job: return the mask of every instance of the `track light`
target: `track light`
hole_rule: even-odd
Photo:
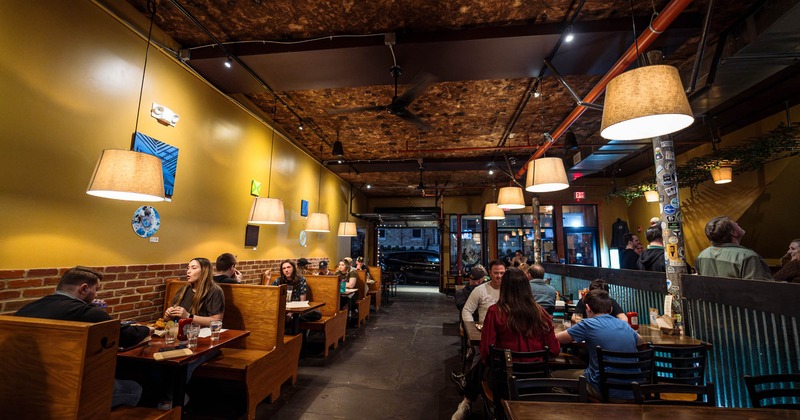
[[[534,95],[535,98],[539,98],[541,95],[541,94],[538,89],[536,90],[535,90],[533,95]]]
[[[344,156],[344,154],[343,145],[341,141],[337,139],[334,143],[332,147],[332,152],[333,156],[335,156],[339,157]]]
[[[569,26],[567,29],[564,39],[565,42],[569,43],[573,41],[574,40],[574,36],[572,28],[572,26]]]
[[[233,64],[232,58],[229,57],[224,63],[225,67],[229,69],[232,68],[232,62]]]
[[[566,132],[564,140],[564,145],[566,150],[574,150],[578,149],[578,144],[577,139],[574,133],[570,130]]]
[[[301,119],[298,129],[302,131],[303,129],[304,131],[304,123]]]

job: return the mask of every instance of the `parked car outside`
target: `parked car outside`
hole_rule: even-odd
[[[388,252],[383,255],[381,265],[383,273],[386,273],[401,284],[410,283],[421,283],[438,285],[440,277],[440,258],[438,252],[429,250],[409,250],[407,251],[400,251]]]

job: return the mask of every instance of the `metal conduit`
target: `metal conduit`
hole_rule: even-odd
[[[653,21],[652,25],[647,27],[638,39],[620,58],[609,70],[591,91],[584,97],[583,102],[592,103],[602,94],[606,86],[613,78],[622,73],[637,59],[637,51],[645,51],[658,37],[683,11],[693,0],[674,0],[666,6],[658,17]],[[558,139],[583,113],[588,107],[578,106],[566,118],[551,134],[554,139]],[[521,178],[527,170],[528,163],[542,156],[553,143],[546,143],[531,156],[514,176],[517,179]]]

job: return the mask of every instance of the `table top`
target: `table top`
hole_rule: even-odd
[[[216,348],[222,347],[231,342],[240,339],[249,335],[250,331],[236,330],[229,329],[221,332],[219,340],[213,344],[210,337],[198,338],[198,347],[191,349],[194,353],[188,356],[180,357],[157,362],[158,363],[166,363],[182,365],[187,364],[201,355]],[[163,347],[168,347],[165,343],[162,337],[153,336],[151,340],[146,345],[135,347],[127,351],[118,353],[118,358],[129,360],[147,360],[156,362],[153,356],[156,353]],[[177,343],[168,346],[175,346]]]
[[[649,342],[655,345],[680,347],[689,346],[694,346],[703,344],[710,345],[710,344],[688,336],[679,336],[662,334],[660,330],[652,329],[646,326],[641,326],[637,332],[642,337],[645,342]],[[476,327],[476,322],[464,320],[462,322],[464,331],[471,346],[476,346],[480,345],[481,337],[481,331]],[[564,325],[559,322],[554,322],[554,328],[556,333],[560,332],[565,330]]]
[[[312,310],[316,309],[325,305],[325,302],[313,302],[309,301],[307,307],[293,308],[286,308],[286,312],[303,314]]]
[[[699,420],[716,419],[720,420],[749,419],[753,420],[778,418],[787,419],[800,419],[800,410],[736,408],[685,406],[618,404],[557,403],[549,402],[512,401],[504,401],[503,405],[508,419],[513,420],[529,419],[546,420],[561,420],[573,418],[583,418],[593,412],[602,412],[602,417],[622,419],[673,420]]]

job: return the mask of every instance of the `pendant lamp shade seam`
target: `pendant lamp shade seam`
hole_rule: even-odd
[[[497,203],[486,203],[484,211],[484,219],[489,220],[501,220],[505,219],[505,214],[503,210],[498,207]]]
[[[338,229],[338,236],[343,237],[356,237],[357,235],[356,223],[352,222],[340,222]]]
[[[601,125],[601,136],[607,139],[620,140],[634,140],[655,137],[670,134],[688,127],[695,121],[679,75],[677,68],[665,65],[652,65],[634,69],[621,74],[609,82],[606,92]]]
[[[502,187],[499,191],[497,206],[503,210],[521,209],[525,207],[524,194],[522,188],[518,187]]]
[[[106,198],[128,201],[155,202],[165,200],[162,160],[156,156],[128,150],[106,149],[101,154],[86,192],[90,195]]]
[[[526,190],[530,192],[540,193],[557,191],[569,188],[569,182],[563,162],[560,158],[552,157],[548,158],[546,157],[534,160],[528,163],[526,182]]]

